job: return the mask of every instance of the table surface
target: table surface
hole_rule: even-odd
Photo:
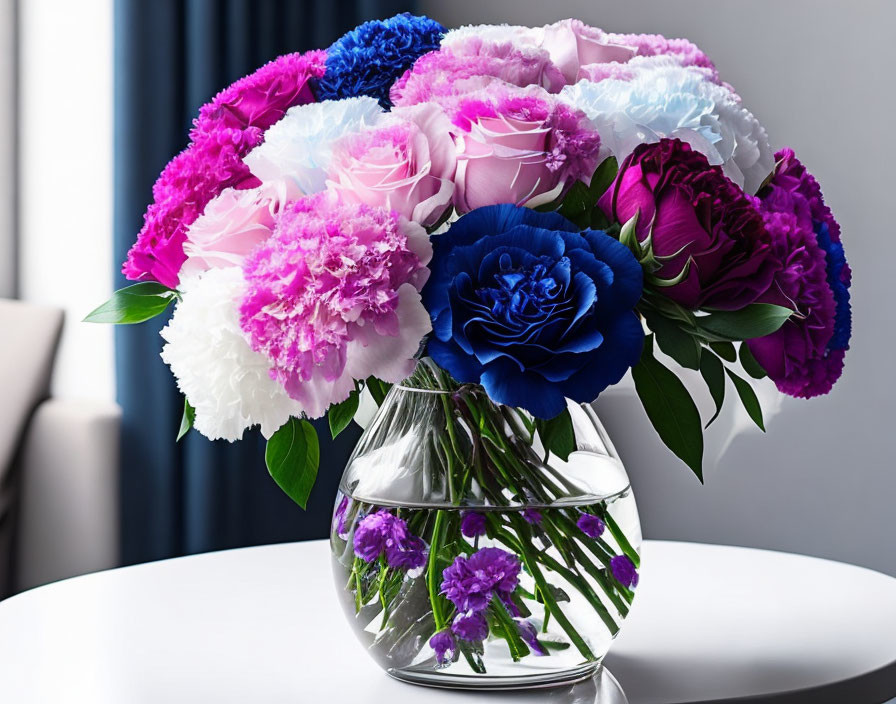
[[[355,640],[334,597],[327,544],[315,541],[204,554],[103,572],[48,585],[0,602],[0,701],[27,704],[39,702],[144,703],[329,702],[333,704],[380,701],[395,704],[446,704],[450,702],[550,702],[554,704],[625,703],[611,677],[566,688],[525,694],[461,694],[400,684],[383,674]],[[644,548],[641,582],[632,612],[606,661],[632,704],[671,704],[724,701],[877,704],[896,695],[896,579],[863,568],[802,556],[733,547],[648,541]]]

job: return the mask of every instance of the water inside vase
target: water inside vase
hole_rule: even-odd
[[[566,682],[571,672],[589,673],[607,651],[631,605],[637,583],[641,535],[637,509],[629,487],[608,496],[579,496],[574,503],[507,507],[391,506],[348,493],[345,486],[339,495],[331,533],[334,572],[344,608],[356,634],[379,664],[396,677],[424,683],[463,686],[463,681],[513,681],[515,687],[528,681],[548,683],[561,674]],[[451,574],[445,570],[459,560],[466,578],[450,593]],[[439,655],[429,641],[441,630],[452,647]],[[504,571],[517,572],[495,586],[495,560]],[[453,603],[463,591],[474,590],[469,603]],[[388,526],[398,527],[398,533],[388,533]],[[486,590],[480,599],[475,590]]]

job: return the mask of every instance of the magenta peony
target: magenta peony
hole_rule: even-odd
[[[228,188],[253,188],[260,184],[241,159],[262,141],[264,130],[277,120],[293,105],[314,100],[308,85],[309,78],[323,75],[325,54],[319,50],[305,54],[290,54],[267,64],[253,74],[238,81],[202,109],[191,133],[193,143],[167,165],[153,188],[154,203],[148,207],[143,227],[123,267],[123,273],[130,280],[154,280],[174,289],[178,284],[180,268],[186,258],[183,247],[187,229],[203,211],[210,200]]]
[[[531,207],[552,201],[577,180],[590,178],[597,164],[600,140],[584,116],[540,89],[507,89],[499,91],[486,91],[461,101],[453,117],[458,145],[458,161],[456,181],[455,206],[461,214],[485,206],[499,204],[527,205]]]
[[[599,206],[612,219],[624,223],[637,214],[637,234],[640,241],[650,240],[655,256],[663,262],[654,275],[667,280],[675,279],[688,266],[687,275],[676,284],[659,289],[664,295],[689,309],[708,308],[735,310],[754,302],[767,291],[780,264],[772,251],[770,237],[761,215],[748,197],[715,166],[710,166],[705,156],[692,150],[689,145],[677,139],[664,139],[656,143],[639,146],[625,159],[614,182],[599,201]]]
[[[421,338],[432,329],[419,293],[429,273],[425,266],[432,255],[425,229],[385,209],[341,202],[329,191],[299,200],[278,217],[275,234],[249,256],[244,267],[248,291],[240,307],[241,325],[254,349],[270,359],[273,375],[310,418],[321,417],[331,404],[344,401],[355,387],[355,381],[373,376],[396,384],[411,373]]]

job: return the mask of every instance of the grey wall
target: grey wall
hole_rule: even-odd
[[[708,462],[706,486],[701,487],[683,466],[664,454],[636,403],[623,389],[601,399],[600,410],[632,476],[647,536],[738,544],[801,552],[855,563],[896,574],[893,518],[896,495],[896,368],[892,352],[896,344],[896,294],[893,286],[896,251],[893,210],[896,205],[896,152],[894,136],[896,113],[896,3],[886,1],[756,0],[735,3],[716,0],[542,1],[520,0],[422,0],[423,11],[450,26],[488,21],[536,25],[572,16],[610,31],[654,32],[691,38],[714,59],[724,79],[734,85],[750,109],[765,123],[775,147],[791,146],[819,179],[830,204],[842,224],[847,252],[854,271],[853,304],[855,333],[844,376],[830,396],[806,402],[786,398],[764,437],[757,432],[738,435],[719,459]]]
[[[16,105],[17,42],[16,37],[16,0],[0,0],[0,107],[0,192],[0,297],[12,297],[17,293],[16,270],[17,253],[15,232],[16,222],[16,145],[17,138],[16,110],[8,107]]]

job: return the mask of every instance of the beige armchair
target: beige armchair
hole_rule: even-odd
[[[51,375],[63,322],[63,311],[18,301],[0,300],[0,435],[0,597],[47,582],[114,566],[118,563],[118,458],[119,408],[111,403],[60,400],[49,397]]]

